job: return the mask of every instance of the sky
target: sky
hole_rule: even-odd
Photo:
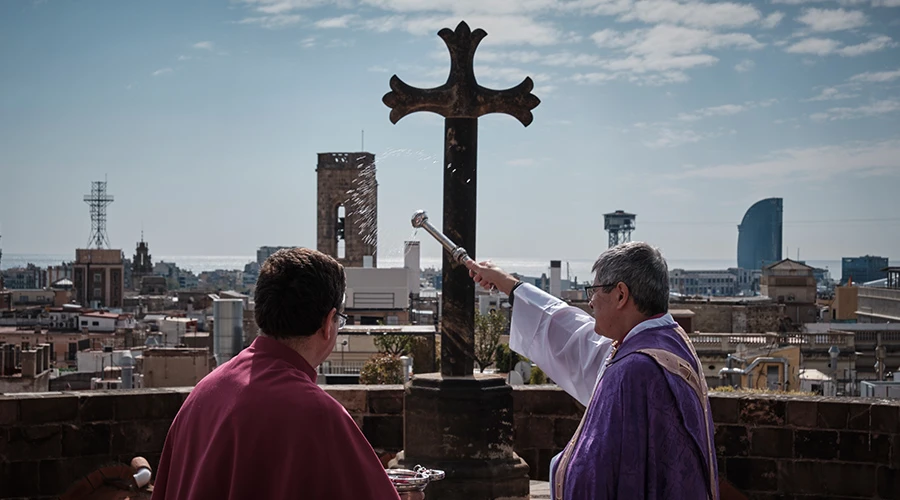
[[[119,1],[5,0],[0,5],[0,229],[5,253],[65,254],[89,243],[90,210],[83,200],[93,181],[106,179],[115,201],[107,208],[110,245],[131,254],[142,232],[155,255],[253,255],[261,245],[316,246],[316,153],[367,150],[377,156],[379,255],[396,257],[412,234],[410,215],[423,208],[440,228],[442,205],[442,117],[416,112],[391,125],[382,99],[394,74],[413,86],[434,87],[447,81],[448,51],[436,32],[463,21],[488,33],[475,54],[478,83],[494,89],[512,88],[529,75],[541,101],[528,128],[507,115],[488,115],[479,120],[477,258],[592,259],[608,246],[602,214],[620,209],[638,214],[633,239],[651,242],[676,259],[736,259],[737,227],[745,211],[759,198],[784,197],[784,243],[793,258],[828,259],[868,254],[900,258],[900,0],[714,2],[656,0],[219,0],[128,2]],[[438,243],[420,233],[423,257],[439,257]]]

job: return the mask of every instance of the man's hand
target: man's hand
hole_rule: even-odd
[[[487,261],[476,263],[470,260],[466,262],[466,266],[469,270],[470,277],[484,288],[489,290],[495,288],[508,295],[511,293],[512,287],[516,284],[518,280],[498,267]]]

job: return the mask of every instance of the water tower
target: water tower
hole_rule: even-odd
[[[609,249],[621,243],[627,242],[631,240],[631,233],[635,228],[635,224],[636,214],[627,213],[621,210],[618,210],[612,213],[604,214],[604,228],[609,234]]]

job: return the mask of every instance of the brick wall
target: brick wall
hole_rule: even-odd
[[[726,394],[715,394],[710,398],[716,426],[716,445],[722,475],[753,499],[788,498],[900,498],[900,401]],[[155,468],[170,424],[191,388],[132,391],[78,392],[0,396],[0,498],[56,496],[80,476],[113,459],[127,463],[135,455],[145,456]],[[584,408],[554,386],[517,386],[513,392],[515,450],[531,466],[532,479],[547,479],[550,458],[561,450],[577,427]],[[345,406],[384,461],[403,446],[403,386],[328,386],[327,391]]]

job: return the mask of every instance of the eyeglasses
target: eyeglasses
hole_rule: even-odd
[[[587,300],[591,300],[594,294],[596,289],[605,288],[610,288],[615,286],[619,283],[617,281],[616,283],[585,286],[584,289],[586,296]]]
[[[336,313],[339,319],[338,324],[338,328],[340,329],[344,327],[349,319],[347,315],[346,315],[342,313],[338,312]]]

